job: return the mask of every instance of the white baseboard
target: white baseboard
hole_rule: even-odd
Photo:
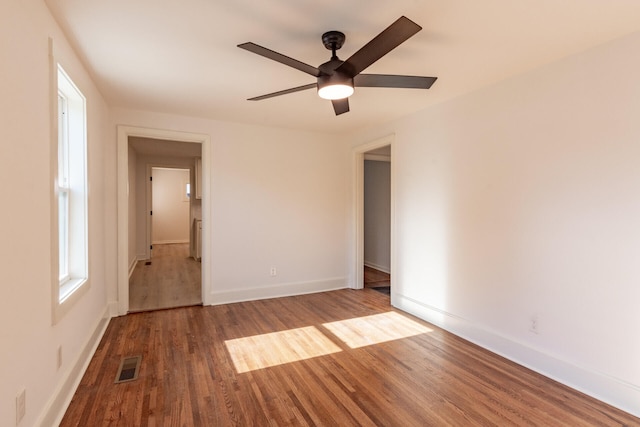
[[[640,417],[640,387],[610,376],[581,367],[536,350],[522,343],[516,342],[490,331],[479,328],[471,322],[422,303],[411,298],[395,293],[392,297],[392,305],[429,322],[488,350],[581,392],[636,416]]]
[[[108,307],[105,308],[95,327],[93,332],[72,364],[59,383],[38,420],[34,425],[44,427],[55,426],[59,425],[87,368],[105,332],[110,320]]]
[[[347,288],[347,279],[343,277],[298,283],[289,283],[257,288],[232,290],[233,291],[212,292],[210,301],[212,305],[216,305],[246,301],[274,298],[314,293],[342,289]]]
[[[120,315],[119,310],[119,302],[117,301],[110,301],[108,304],[108,314],[110,318],[119,316]]]
[[[372,268],[376,270],[381,271],[385,273],[390,274],[390,267],[387,267],[376,264],[371,262],[365,261],[363,262],[364,266]]]
[[[168,240],[154,241],[153,240],[152,245],[171,244],[175,244],[188,243],[191,241],[189,239],[183,240],[185,239],[182,239],[178,240]]]

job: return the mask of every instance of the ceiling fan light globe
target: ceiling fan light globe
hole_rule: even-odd
[[[353,94],[354,90],[353,86],[345,84],[334,84],[318,88],[318,94],[321,98],[329,100],[335,100],[347,98]]]
[[[353,78],[342,73],[337,72],[327,75],[322,75],[318,77],[317,85],[318,89],[318,94],[322,99],[334,100],[343,99],[348,97],[353,94],[354,90]]]

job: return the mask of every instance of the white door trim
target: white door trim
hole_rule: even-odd
[[[391,221],[390,228],[390,240],[391,244],[390,253],[390,264],[392,275],[391,280],[393,283],[393,273],[395,271],[395,213],[394,190],[395,176],[393,156],[394,156],[394,145],[395,135],[393,134],[376,140],[354,147],[352,151],[353,165],[354,174],[353,178],[354,186],[353,190],[354,198],[353,202],[354,222],[355,223],[353,237],[355,258],[350,276],[356,279],[351,283],[351,287],[355,289],[362,289],[364,286],[364,274],[363,270],[364,262],[364,167],[365,153],[375,149],[390,145],[391,147],[391,185],[390,200],[391,198],[390,217]],[[393,285],[391,298],[393,302]]]
[[[118,125],[117,130],[117,221],[118,227],[117,262],[118,266],[117,283],[118,288],[117,305],[117,315],[124,315],[129,311],[128,240],[128,146],[129,137],[142,137],[163,140],[202,143],[202,218],[203,236],[208,236],[211,219],[211,200],[209,187],[211,172],[210,168],[211,160],[211,143],[209,135],[203,134]],[[202,249],[202,297],[204,306],[212,304],[211,297],[211,281],[210,238],[204,238]]]

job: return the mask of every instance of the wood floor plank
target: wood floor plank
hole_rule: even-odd
[[[363,280],[365,288],[374,288],[390,286],[390,274],[373,268],[368,266],[364,266],[364,271]]]
[[[131,276],[129,283],[129,312],[145,311],[202,304],[201,277],[201,263],[195,260],[189,256],[189,243],[177,243],[173,244],[158,244],[154,245],[152,260],[138,262]]]
[[[506,426],[584,426],[640,426],[639,419],[544,377],[425,322],[391,308],[388,297],[373,289],[339,291],[210,307],[199,306],[133,314],[112,319],[62,422],[62,426],[413,426]],[[335,335],[326,325],[339,321],[344,330],[360,333],[370,327],[385,328],[385,317],[403,316],[406,320],[394,322],[385,333],[369,332],[372,344],[352,347],[344,336]],[[227,341],[249,338],[260,342],[259,350],[249,351],[244,357],[256,357],[246,372],[238,372]],[[137,380],[119,384],[113,383],[121,357],[142,355],[142,363]],[[257,360],[284,359],[293,353],[298,360],[261,368]],[[327,341],[339,351],[318,355],[312,347]],[[409,336],[389,340],[390,334],[398,332],[404,324]],[[272,339],[276,335],[296,338],[289,341]]]

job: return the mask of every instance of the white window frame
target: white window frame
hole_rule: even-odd
[[[56,187],[58,210],[58,263],[59,269],[58,274],[59,280],[59,284],[65,283],[70,280],[69,269],[69,195],[70,197],[68,162],[69,141],[68,140],[68,100],[64,95],[58,91],[58,152],[58,167],[56,183]]]
[[[88,205],[86,99],[60,64],[56,63],[51,55],[52,85],[52,96],[56,101],[52,103],[52,153],[58,153],[52,160],[53,195],[52,200],[52,288],[53,320],[55,324],[89,288],[88,243]]]

